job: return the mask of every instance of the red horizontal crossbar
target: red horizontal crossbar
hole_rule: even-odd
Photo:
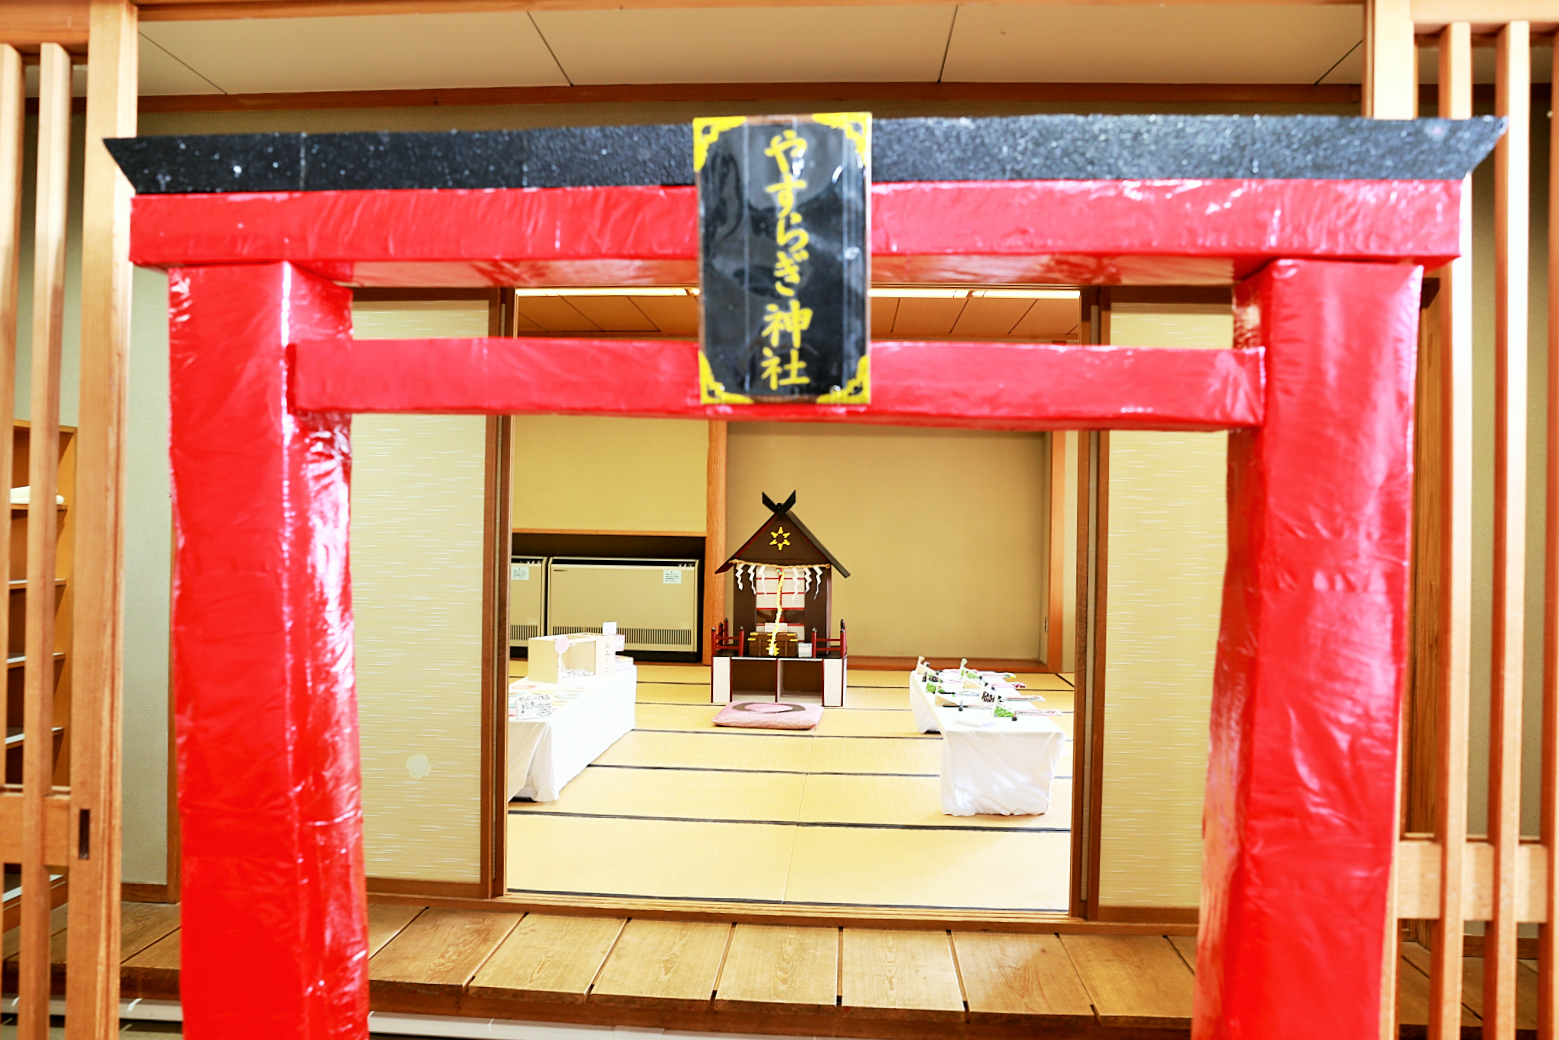
[[[927,282],[1228,284],[1274,258],[1360,259],[1440,265],[1457,254],[1460,181],[1188,180],[1184,181],[1030,181],[878,184],[872,188],[873,273],[879,282]],[[131,257],[136,264],[164,267],[291,261],[335,280],[368,286],[687,284],[697,281],[696,195],[693,188],[617,187],[438,191],[422,190],[139,196],[134,200]]]
[[[492,414],[569,413],[766,421],[825,421],[1005,429],[1127,428],[1189,430],[1261,425],[1264,405],[1264,353],[1260,350],[1103,347],[1002,343],[894,341],[872,343],[872,402],[868,407],[773,404],[704,406],[698,402],[697,344],[684,341],[561,338],[473,338],[469,339],[318,340],[295,344],[294,406],[301,411],[477,413]]]

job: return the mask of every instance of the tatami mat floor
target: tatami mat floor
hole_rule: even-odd
[[[940,737],[918,733],[908,705],[908,673],[852,671],[844,708],[828,708],[818,729],[804,733],[714,728],[707,669],[700,666],[640,664],[636,727],[567,786],[556,803],[511,803],[509,888],[513,892],[864,906],[1066,911],[1070,849],[1072,695],[1067,676],[1024,675],[1030,689],[1043,695],[1068,737],[1066,756],[1052,792],[1052,811],[1040,817],[951,817],[940,813]],[[512,674],[524,674],[524,662],[513,662]]]

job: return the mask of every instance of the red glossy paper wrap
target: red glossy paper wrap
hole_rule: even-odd
[[[348,557],[349,416],[338,413],[294,413],[289,410],[288,345],[294,339],[350,336],[350,291],[286,264],[176,269],[170,273],[170,367],[172,468],[177,548],[172,620],[182,867],[181,987],[186,1035],[209,1040],[354,1040],[367,1035],[367,943]]]
[[[872,191],[872,264],[877,282],[1022,282],[1092,284],[1227,284],[1274,258],[1405,259],[1436,265],[1457,254],[1456,218],[1462,185],[1460,181],[1200,180],[1192,181],[1013,181],[879,184]],[[548,189],[347,191],[219,195],[147,195],[134,198],[133,262],[153,266],[293,261],[333,279],[372,286],[691,284],[697,281],[696,197],[691,187],[552,188]]]
[[[1421,270],[1402,265],[1285,261],[1273,264],[1236,289],[1236,344],[1266,347],[1268,383],[1264,426],[1230,434],[1229,551],[1213,700],[1194,1035],[1199,1040],[1373,1040],[1378,1036],[1382,959],[1388,933],[1387,900],[1394,849],[1399,703],[1404,677],[1412,493],[1413,387]]]
[[[873,401],[869,407],[771,404],[705,406],[699,402],[696,343],[664,340],[510,338],[418,340],[305,341],[296,346],[295,394],[298,407],[358,412],[575,413],[766,421],[836,421],[1010,429],[1130,428],[1217,429],[1260,424],[1264,393],[1261,351],[1112,347],[966,342],[873,342],[871,349]]]

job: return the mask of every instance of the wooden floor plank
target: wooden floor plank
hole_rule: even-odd
[[[181,931],[175,930],[122,962],[121,975],[123,980],[145,986],[168,987],[177,988],[180,965]]]
[[[20,927],[7,930],[0,939],[0,961],[12,962],[19,953]],[[68,904],[63,904],[51,910],[49,928],[51,936],[62,932],[67,926]],[[15,968],[13,964],[8,966]]]
[[[1538,1014],[1538,973],[1525,968],[1518,968],[1516,975],[1516,1027],[1519,1031],[1536,1030]],[[1484,992],[1484,958],[1465,957],[1463,961],[1463,1002],[1466,1009],[1481,1020]]]
[[[802,1014],[833,1013],[837,1004],[840,931],[836,928],[736,924],[714,1001],[715,1011],[784,1012]]]
[[[1058,937],[1050,934],[1023,934],[984,932],[954,932],[952,939],[972,1021],[985,1017],[998,1018],[1011,1024],[1091,1024],[1095,1018],[1090,998]]]
[[[1405,1026],[1419,1027],[1428,1025],[1430,991],[1429,976],[1431,951],[1416,942],[1400,943],[1401,961],[1398,967],[1398,1021]],[[1467,1007],[1464,981],[1464,999],[1461,1022],[1463,1026],[1477,1026],[1481,1019]],[[1478,993],[1481,999],[1481,975]],[[1466,976],[1466,969],[1464,964],[1464,980]]]
[[[584,1003],[591,986],[623,928],[626,919],[618,918],[530,914],[513,930],[475,976],[467,990],[473,996],[507,999],[549,1000],[573,1003]]]
[[[395,936],[369,961],[370,993],[458,997],[482,965],[520,921],[520,915],[430,908],[422,913]]]
[[[177,904],[147,903],[128,903],[121,903],[121,962],[127,961],[143,950],[169,935],[180,927],[180,912]]]
[[[1169,940],[1190,969],[1194,975],[1196,966],[1196,950],[1197,936],[1168,936]]]
[[[845,927],[843,933],[842,1014],[861,1017],[933,1020],[963,1020],[965,1007],[948,933],[941,931],[888,930]]]
[[[368,908],[368,936],[369,958],[373,957],[392,939],[424,911],[422,907],[369,903]]]
[[[1101,1026],[1155,1028],[1180,1028],[1190,1024],[1194,990],[1192,972],[1165,937],[1134,935],[1078,935],[1061,935],[1062,942],[1092,1000]]]
[[[588,1000],[592,1003],[673,1010],[706,1010],[712,998],[732,929],[731,924],[635,919],[628,921],[599,974]]]

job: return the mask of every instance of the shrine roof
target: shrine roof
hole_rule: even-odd
[[[873,122],[872,179],[876,183],[1022,180],[1093,181],[1182,180],[1462,180],[1492,149],[1504,131],[1503,118],[1384,120],[1332,116],[1034,115],[984,118],[881,119]],[[289,133],[149,136],[107,140],[106,145],[139,194],[175,194],[418,189],[477,189],[688,185],[693,183],[691,126],[678,124],[437,133]]]
[[[771,514],[748,539],[715,573],[723,573],[739,562],[754,562],[769,565],[785,565],[787,561],[768,551],[761,539],[768,533],[768,524],[775,519],[791,524],[794,530],[790,533],[798,534],[807,546],[814,550],[842,577],[849,578],[849,572],[827,548],[795,515],[792,510],[798,495],[793,491],[784,502],[776,503],[765,493],[762,497],[763,504],[770,510]]]

